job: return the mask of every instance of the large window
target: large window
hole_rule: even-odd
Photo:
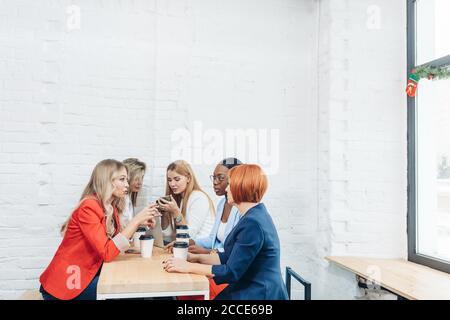
[[[408,99],[408,215],[408,232],[409,260],[429,266],[443,271],[450,272],[450,79],[432,81],[425,79],[420,81],[416,96]],[[408,73],[415,67],[428,66],[444,68],[450,65],[450,20],[447,16],[450,12],[450,0],[408,0]]]

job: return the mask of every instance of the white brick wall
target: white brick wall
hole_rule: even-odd
[[[321,269],[313,275],[316,297],[337,299],[351,298],[359,294],[355,287],[354,275],[323,262],[322,255],[357,255],[387,257],[407,257],[406,222],[406,100],[403,93],[406,62],[406,10],[404,1],[374,1],[330,0],[319,2],[320,15],[319,60],[319,146],[318,174],[319,188],[317,253]]]
[[[282,266],[288,265],[313,283],[313,298],[352,298],[356,295],[354,276],[327,264],[323,257],[330,254],[359,254],[383,256],[404,256],[406,251],[406,109],[403,92],[405,60],[405,10],[403,1],[310,0],[298,1],[146,1],[24,1],[0,1],[0,230],[0,298],[15,298],[21,291],[37,287],[37,279],[52,257],[59,243],[58,228],[75,205],[95,163],[106,157],[121,159],[132,156],[141,158],[151,166],[145,181],[147,196],[158,196],[164,192],[164,173],[174,147],[171,138],[176,129],[187,128],[193,136],[201,124],[200,135],[213,129],[224,136],[227,129],[279,129],[279,170],[270,177],[270,187],[265,200],[277,225],[282,244]],[[208,178],[214,163],[191,160],[202,185],[213,195]],[[366,25],[368,5],[381,7],[381,29],[368,29]],[[80,8],[80,29],[74,27],[73,11],[65,12],[73,4]],[[201,135],[203,152],[208,146],[207,137]],[[302,290],[295,290],[294,297],[298,299]]]

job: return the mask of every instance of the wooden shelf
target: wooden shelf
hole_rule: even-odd
[[[327,260],[364,278],[374,282],[398,295],[411,300],[450,300],[450,274],[432,269],[428,267],[424,266],[401,259],[385,259],[345,256],[327,256]]]

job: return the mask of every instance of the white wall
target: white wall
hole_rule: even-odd
[[[384,257],[407,257],[406,220],[407,162],[406,133],[406,99],[404,94],[406,62],[406,1],[371,1],[331,0],[320,1],[319,102],[319,207],[317,254],[319,259],[317,263],[325,268],[317,273],[316,289],[319,297],[340,299],[350,298],[360,293],[350,290],[354,280],[354,275],[323,262],[322,255],[346,255]]]
[[[59,243],[58,227],[74,206],[95,163],[106,157],[121,159],[131,156],[140,157],[151,166],[146,181],[148,195],[159,196],[164,190],[164,171],[180,141],[170,140],[183,127],[192,134],[192,150],[206,151],[214,134],[226,145],[228,129],[279,130],[279,147],[268,145],[272,162],[265,162],[269,170],[279,160],[279,169],[270,176],[270,186],[265,200],[277,226],[282,245],[282,268],[287,264],[313,283],[313,298],[353,298],[357,292],[353,275],[328,264],[322,257],[330,255],[406,256],[406,109],[404,96],[405,44],[405,1],[300,0],[280,1],[80,1],[39,1],[1,1],[0,38],[0,178],[0,298],[14,298],[23,290],[38,287],[37,278],[51,259]],[[212,195],[208,178],[220,156],[232,154],[224,151],[213,161],[204,157],[190,159],[203,186]],[[376,3],[381,10],[381,29],[367,29],[367,7]],[[74,27],[73,15],[66,13],[67,6],[77,4],[81,10],[80,30]],[[294,298],[300,297],[302,291],[294,284]],[[263,153],[265,144],[258,139],[259,150]],[[246,161],[249,155],[233,154]]]
[[[0,174],[2,181],[0,188],[0,298],[14,298],[22,290],[39,287],[37,279],[52,257],[60,241],[58,228],[75,206],[93,167],[100,159],[112,157],[119,159],[134,156],[153,162],[153,126],[155,98],[155,4],[148,1],[135,2],[132,6],[123,1],[2,1],[0,24],[0,103],[1,107],[0,126]],[[80,28],[66,11],[73,2],[81,8]]]

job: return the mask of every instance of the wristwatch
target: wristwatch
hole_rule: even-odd
[[[181,223],[183,218],[182,214],[180,214],[175,218],[175,222],[178,224]]]

